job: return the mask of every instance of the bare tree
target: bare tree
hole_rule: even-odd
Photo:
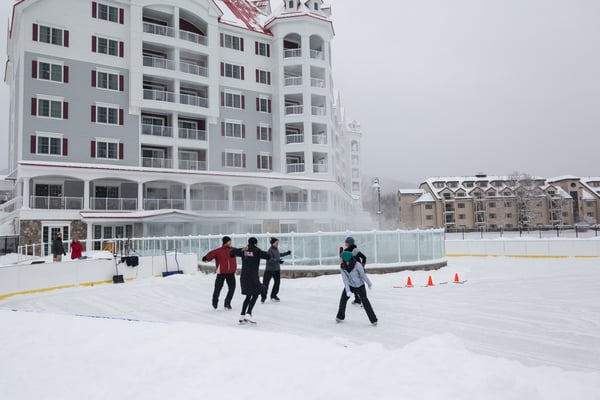
[[[363,176],[361,185],[362,189],[361,198],[362,196],[363,209],[367,211],[368,214],[372,216],[374,221],[380,221],[381,230],[387,230],[398,229],[399,225],[399,212],[398,201],[396,193],[386,193],[382,191],[380,194],[380,199],[378,199],[377,192],[373,187],[373,182],[374,178]],[[381,210],[381,215],[376,214],[379,209]]]
[[[509,185],[517,202],[518,218],[518,223],[519,227],[528,227],[541,217],[540,206],[541,200],[545,197],[535,178],[528,174],[516,171],[509,175]]]

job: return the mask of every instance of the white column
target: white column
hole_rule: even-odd
[[[230,186],[228,188],[228,210],[231,211],[233,210],[233,188],[234,187]]]
[[[88,180],[84,180],[84,191],[83,195],[84,199],[83,210],[89,210],[90,208],[90,181]]]
[[[93,241],[92,243],[93,237],[93,226],[91,222],[86,221],[87,228],[86,241],[86,251],[90,251],[93,250]]]
[[[187,211],[191,211],[191,186],[190,184],[186,184],[185,187],[185,210]]]
[[[137,206],[137,210],[141,211],[142,209],[143,211],[143,182],[138,182],[138,191]]]
[[[23,183],[22,192],[22,199],[23,203],[22,208],[25,209],[29,209],[30,207],[30,189],[29,191],[30,179],[28,178],[23,178],[22,185]]]

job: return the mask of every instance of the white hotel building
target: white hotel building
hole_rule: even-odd
[[[361,134],[359,124],[347,121],[333,87],[330,43],[334,35],[329,8],[322,1],[183,0],[22,0],[15,3],[9,29],[5,82],[10,86],[9,179],[15,180],[14,199],[4,205],[0,223],[12,225],[22,244],[48,242],[59,229],[65,238],[99,239],[148,236],[358,229],[361,217],[359,155]]]

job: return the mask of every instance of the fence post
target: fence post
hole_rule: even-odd
[[[319,264],[321,267],[322,263],[322,236],[321,231],[319,231],[317,232],[318,242],[318,250]],[[293,252],[292,255],[294,254]]]
[[[378,263],[377,245],[377,230],[373,230],[373,234],[374,236],[373,241],[374,249],[375,259],[375,263]]]

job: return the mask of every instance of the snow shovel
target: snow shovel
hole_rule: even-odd
[[[114,253],[115,265],[116,275],[113,275],[113,283],[115,284],[120,283],[124,283],[124,279],[122,274],[119,274],[118,269],[117,255],[115,254]]]
[[[165,250],[165,263],[166,271],[162,273],[162,277],[167,277],[171,275],[178,274],[184,274],[182,273],[184,272],[179,269],[179,264],[177,258],[177,251],[175,248],[175,261],[178,269],[169,271],[167,256],[167,250]]]

